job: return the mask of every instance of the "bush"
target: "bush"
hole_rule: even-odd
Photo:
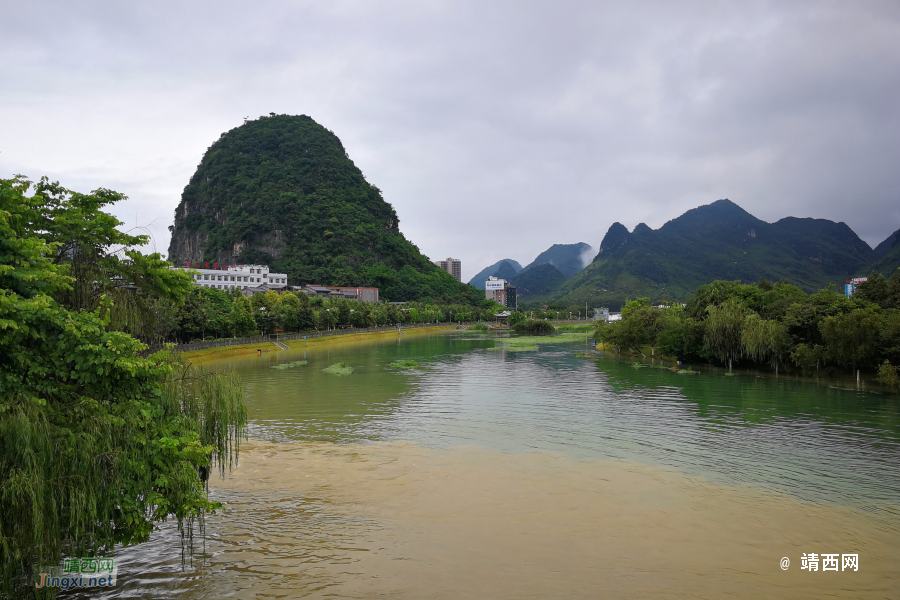
[[[898,368],[891,365],[889,361],[885,360],[879,368],[877,378],[880,383],[894,387],[900,385],[900,375],[898,375]]]
[[[535,335],[545,335],[554,334],[556,331],[555,327],[548,321],[537,319],[528,319],[523,323],[521,323],[513,327],[513,330],[519,332],[524,333],[526,332]]]

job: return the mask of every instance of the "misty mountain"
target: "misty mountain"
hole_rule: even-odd
[[[528,265],[522,270],[527,270],[545,264],[552,264],[567,279],[573,276],[584,268],[587,262],[585,259],[593,250],[591,246],[583,242],[574,244],[555,244],[548,249],[537,256],[534,261]]]

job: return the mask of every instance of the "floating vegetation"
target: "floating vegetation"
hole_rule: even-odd
[[[629,366],[634,369],[649,368],[649,365],[648,365],[644,363],[633,363]]]
[[[597,355],[589,352],[579,352],[575,353],[575,358],[592,358],[597,357]]]
[[[676,371],[679,374],[690,374],[688,375],[700,374],[700,371],[696,371],[690,368],[686,368],[688,369],[680,369]]]
[[[352,374],[354,370],[350,365],[344,362],[338,362],[322,370],[322,372],[334,375],[344,376]]]
[[[556,330],[561,333],[568,332],[588,332],[593,333],[594,329],[595,329],[594,325],[584,324],[586,325],[566,325],[557,327]]]
[[[301,361],[297,361],[289,363],[285,363],[269,367],[272,369],[276,369],[281,370],[288,369],[308,364],[308,361],[304,360],[299,360]]]
[[[390,364],[391,367],[398,368],[414,369],[419,367],[419,363],[413,360],[403,360],[401,361],[396,361]]]
[[[538,351],[539,349],[537,345],[532,343],[508,344],[504,341],[501,345],[487,349],[490,351],[510,351],[514,352],[521,351]]]
[[[501,345],[489,350],[526,351],[539,351],[538,344],[544,345],[566,343],[584,340],[590,334],[586,333],[565,333],[553,336],[521,336],[506,338],[497,341]]]
[[[732,377],[736,375],[735,374],[731,372],[726,372],[728,373],[724,373],[724,376],[728,377]]]

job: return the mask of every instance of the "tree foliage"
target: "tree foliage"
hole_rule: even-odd
[[[143,357],[146,346],[130,335],[112,328],[115,291],[126,288],[119,278],[134,276],[133,293],[146,289],[177,303],[181,280],[166,275],[164,283],[153,280],[158,261],[133,252],[116,261],[101,251],[115,220],[99,218],[102,224],[95,236],[75,232],[74,255],[59,251],[67,236],[50,231],[54,226],[38,214],[49,204],[44,189],[63,195],[57,186],[46,185],[29,197],[29,184],[20,178],[0,181],[0,572],[0,594],[18,598],[33,587],[28,579],[37,567],[57,564],[62,554],[77,555],[107,552],[117,543],[132,544],[146,541],[156,522],[174,517],[190,534],[206,513],[219,507],[207,498],[202,473],[214,465],[225,470],[235,461],[246,418],[239,384],[233,375],[210,375],[182,365],[166,351]],[[74,202],[89,207],[81,216],[103,213],[86,195]],[[93,259],[77,262],[84,248],[93,249]],[[89,276],[90,285],[78,280]]]
[[[772,283],[762,279],[758,284],[718,281],[699,287],[683,308],[679,304],[666,308],[652,308],[646,298],[628,302],[623,310],[621,321],[609,324],[598,322],[594,339],[622,349],[643,352],[642,347],[659,347],[665,355],[687,360],[715,360],[727,365],[742,361],[777,369],[788,361],[806,373],[825,366],[876,369],[886,360],[897,362],[900,358],[900,311],[895,306],[890,286],[900,285],[900,275],[894,275],[888,283],[877,277],[869,278],[874,284],[868,293],[847,297],[832,288],[809,294],[786,282]]]

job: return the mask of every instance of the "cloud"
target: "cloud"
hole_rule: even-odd
[[[0,30],[0,173],[50,174],[72,189],[111,187],[131,196],[118,212],[123,221],[163,224],[155,240],[162,250],[181,191],[210,143],[244,119],[268,113],[308,114],[340,136],[353,160],[398,210],[402,231],[430,257],[461,256],[465,278],[506,255],[525,264],[552,244],[585,241],[596,247],[611,222],[656,227],[694,206],[727,197],[769,222],[791,214],[845,221],[872,245],[900,227],[900,105],[900,9],[895,2],[465,2],[164,2],[140,3],[93,2],[20,3],[6,7]]]

